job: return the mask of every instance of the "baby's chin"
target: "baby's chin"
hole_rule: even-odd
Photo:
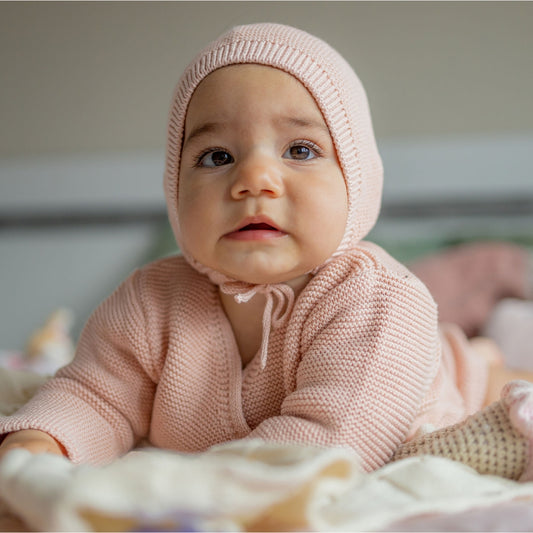
[[[241,261],[227,260],[212,261],[212,258],[206,258],[203,262],[201,258],[196,258],[182,249],[183,253],[193,267],[202,273],[208,275],[214,283],[221,284],[227,281],[236,281],[253,285],[264,285],[287,284],[297,291],[304,287],[312,277],[311,272],[315,271],[315,265],[299,263],[293,260],[285,261],[268,261],[246,258],[241,258]]]
[[[253,285],[269,285],[284,284],[288,285],[298,292],[308,283],[312,276],[311,273],[306,271],[302,273],[297,273],[289,275],[275,275],[269,274],[257,275],[238,275],[235,273],[223,273],[229,278]]]

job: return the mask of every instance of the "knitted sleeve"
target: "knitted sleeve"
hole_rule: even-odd
[[[399,444],[403,442],[437,371],[440,353],[436,307],[425,286],[404,268],[390,269],[366,262],[361,269],[342,283],[330,289],[322,287],[323,294],[306,319],[301,340],[301,357],[296,367],[295,382],[283,403],[280,415],[263,421],[249,436],[270,440],[299,442],[327,446],[349,446],[358,452],[365,470],[374,470],[388,461]]]
[[[148,363],[150,352],[146,335],[143,308],[140,299],[140,286],[141,272],[137,271],[129,278],[106,300],[93,313],[82,332],[74,361],[59,371],[56,376],[44,385],[33,399],[11,417],[0,417],[0,432],[5,433],[22,429],[37,429],[47,432],[64,445],[71,460],[75,462],[106,463],[131,448],[137,440],[147,434],[155,388],[153,363]]]

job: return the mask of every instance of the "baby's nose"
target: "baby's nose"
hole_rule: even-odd
[[[241,199],[248,196],[252,196],[267,195],[271,197],[277,197],[281,195],[283,190],[283,186],[282,171],[279,164],[269,159],[250,158],[239,163],[235,166],[235,179],[231,188],[231,194],[234,199]]]

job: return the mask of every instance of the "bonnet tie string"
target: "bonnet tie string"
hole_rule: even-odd
[[[262,339],[260,349],[260,355],[261,369],[264,369],[267,363],[269,338],[272,327],[277,328],[287,320],[292,310],[294,302],[294,293],[291,287],[285,284],[269,284],[265,285],[257,285],[248,290],[241,292],[242,289],[221,286],[221,290],[227,294],[234,294],[234,298],[237,303],[249,302],[257,293],[265,294],[266,300],[262,321]],[[277,305],[274,307],[274,295],[277,300]]]

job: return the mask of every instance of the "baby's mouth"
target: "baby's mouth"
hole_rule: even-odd
[[[249,231],[257,231],[261,230],[270,231],[279,231],[275,227],[269,224],[265,223],[251,223],[239,229],[238,232]]]
[[[248,241],[262,241],[274,238],[278,238],[287,234],[269,222],[260,222],[250,222],[246,223],[241,227],[227,234],[226,237],[233,240]]]

